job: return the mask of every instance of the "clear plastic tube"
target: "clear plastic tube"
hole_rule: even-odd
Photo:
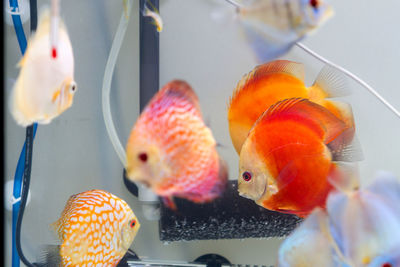
[[[337,65],[331,62],[310,49],[303,44],[298,42],[296,45],[303,50],[314,57],[328,65],[340,71],[358,83],[365,88],[373,95],[377,98],[390,110],[397,116],[400,118],[400,112],[395,108],[385,99],[369,85],[364,81],[354,74],[340,66]]]
[[[129,21],[131,11],[132,7],[132,0],[126,0],[126,9],[121,16],[120,22],[112,44],[111,50],[106,64],[105,72],[103,80],[102,93],[102,106],[103,116],[108,134],[114,148],[120,160],[124,167],[126,166],[126,153],[119,139],[113,122],[112,117],[110,106],[110,97],[111,85],[113,73],[118,55],[122,44]]]
[[[123,166],[126,167],[126,153],[118,137],[112,118],[110,103],[110,98],[111,84],[113,73],[118,55],[121,47],[128,24],[132,6],[132,0],[124,1],[124,8],[116,34],[114,38],[109,56],[106,65],[102,89],[102,107],[103,115],[108,135],[117,154]],[[137,183],[139,199],[142,203],[142,209],[145,217],[149,220],[159,220],[160,214],[158,204],[158,197],[150,189],[139,183]]]
[[[365,88],[373,95],[377,98],[391,111],[398,117],[400,118],[400,112],[394,107],[384,98],[376,91],[369,85],[364,81],[354,74],[340,66],[333,63],[328,60],[307,47],[303,44],[297,41],[296,45],[303,50],[312,56],[323,62],[328,65],[340,71],[358,83]],[[229,3],[233,5],[237,8],[241,8],[241,5],[235,1],[231,0],[225,0]]]

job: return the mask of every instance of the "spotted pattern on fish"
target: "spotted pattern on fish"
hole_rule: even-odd
[[[62,266],[116,266],[126,252],[134,238],[140,226],[138,221],[133,212],[125,201],[108,192],[100,190],[91,190],[70,197],[59,219],[52,225],[57,233],[59,238],[62,242],[60,249],[60,254],[62,258]]]
[[[177,196],[183,197],[196,202],[204,202],[212,200],[220,194],[227,178],[225,167],[219,158],[216,148],[216,143],[209,128],[204,123],[196,94],[186,82],[176,80],[167,84],[156,94],[140,116],[133,129],[127,144],[127,173],[131,180],[141,181],[149,185],[158,195],[166,197]],[[150,158],[154,158],[149,147],[153,147],[159,154],[158,161],[142,163],[138,159],[138,154],[144,151],[148,154]],[[145,174],[155,170],[149,175]]]

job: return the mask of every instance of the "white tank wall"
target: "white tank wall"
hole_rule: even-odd
[[[142,227],[132,247],[141,257],[153,259],[191,260],[206,253],[219,253],[234,263],[273,265],[275,261],[280,240],[233,240],[163,243],[158,240],[158,222],[145,222],[137,201],[127,190],[122,182],[122,166],[108,138],[101,111],[101,88],[105,65],[111,44],[122,10],[121,1],[86,0],[82,1],[61,1],[61,11],[69,31],[75,54],[75,76],[78,86],[73,107],[47,126],[39,126],[34,146],[31,188],[32,198],[25,214],[22,233],[24,249],[29,259],[34,260],[39,245],[56,242],[47,225],[57,219],[70,195],[95,188],[107,190],[126,200],[140,219]],[[161,0],[161,10],[164,21],[164,30],[161,35],[160,76],[161,85],[176,78],[188,80],[199,96],[204,116],[212,129],[217,142],[223,145],[219,150],[228,163],[231,179],[236,179],[238,158],[230,141],[226,116],[226,104],[237,82],[257,64],[253,55],[234,24],[218,24],[211,19],[210,13],[220,8],[222,0]],[[400,3],[395,0],[382,2],[370,0],[337,0],[332,2],[337,14],[324,27],[304,41],[309,47],[360,76],[373,86],[395,106],[400,109],[400,92],[398,82],[398,63],[400,59],[400,36],[396,34],[400,19],[396,11],[400,9]],[[381,169],[393,172],[400,178],[400,121],[362,87],[350,81],[354,94],[346,99],[352,104],[359,138],[363,146],[365,159],[360,165],[363,185],[370,183],[376,171]],[[131,128],[139,113],[138,96],[139,45],[138,36],[138,1],[136,1],[127,33],[117,64],[113,82],[111,101],[114,121],[121,140],[125,144]],[[6,180],[12,180],[26,130],[16,125],[7,109],[6,118]],[[5,77],[7,84],[7,97],[18,72],[16,65],[20,58],[20,53],[13,28],[5,25],[6,45]],[[323,64],[295,47],[285,58],[306,63],[306,80],[310,85]],[[11,266],[11,213],[6,212],[6,266]],[[49,1],[39,1],[39,7]]]

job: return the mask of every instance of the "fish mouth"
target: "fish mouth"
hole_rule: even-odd
[[[259,194],[255,195],[256,194],[249,194],[242,191],[240,191],[240,187],[238,187],[238,192],[240,196],[248,199],[254,200],[256,202],[263,198],[264,194],[266,194],[267,190],[267,185],[265,185],[263,190],[264,191]]]

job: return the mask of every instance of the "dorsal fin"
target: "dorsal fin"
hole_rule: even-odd
[[[273,105],[261,116],[260,116],[259,120],[270,120],[276,118],[280,116],[292,114],[298,117],[306,119],[315,123],[323,129],[325,133],[324,142],[328,143],[338,137],[346,128],[345,123],[339,119],[327,109],[317,104],[312,102],[307,99],[301,98],[291,98],[280,101]]]
[[[271,62],[257,66],[254,71],[253,78],[253,79],[257,79],[266,75],[273,73],[285,73],[287,74],[295,77],[303,82],[304,82],[304,79],[305,73],[303,64],[291,61],[285,60],[276,60]]]
[[[63,239],[64,224],[66,217],[67,216],[68,216],[72,208],[73,210],[74,206],[75,200],[76,199],[78,195],[77,194],[75,195],[70,196],[61,214],[60,218],[56,221],[50,224],[50,228],[55,232],[61,242]]]
[[[274,73],[284,73],[292,76],[298,79],[304,83],[304,79],[305,73],[303,64],[295,62],[284,60],[277,60],[271,62],[256,66],[252,71],[244,75],[237,85],[230,99],[228,106],[230,106],[232,102],[245,87],[248,84],[252,82]]]
[[[173,80],[165,85],[161,90],[160,92],[160,96],[174,96],[183,98],[187,100],[193,104],[196,108],[199,112],[200,111],[200,107],[198,98],[196,94],[190,85],[186,82],[182,80]]]

